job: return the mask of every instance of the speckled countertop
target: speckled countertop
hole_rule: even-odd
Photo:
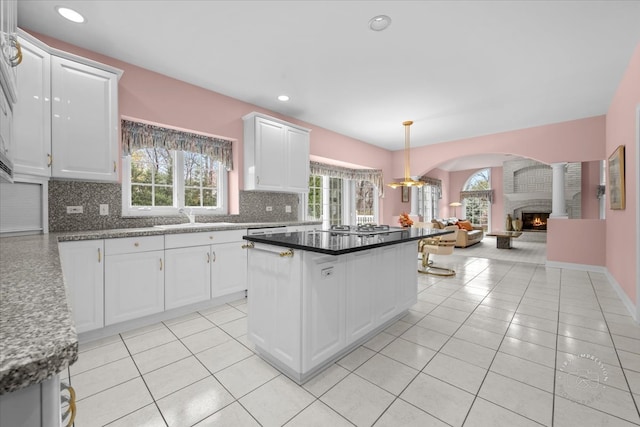
[[[63,370],[66,366],[75,362],[78,356],[78,339],[68,303],[58,253],[58,241],[69,241],[158,235],[216,230],[220,231],[286,225],[311,225],[319,222],[285,222],[281,223],[243,223],[193,228],[164,229],[152,227],[147,228],[106,230],[0,238],[0,395],[38,383]]]

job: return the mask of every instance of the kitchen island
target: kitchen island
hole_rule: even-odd
[[[305,232],[281,233],[264,236],[243,236],[248,242],[248,338],[255,346],[260,356],[298,383],[303,383],[333,362],[369,339],[404,315],[417,300],[417,240],[449,233],[445,230],[408,228],[375,234],[345,234],[319,230]]]

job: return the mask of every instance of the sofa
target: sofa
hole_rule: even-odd
[[[484,236],[484,232],[482,228],[478,226],[472,226],[468,221],[453,219],[432,219],[433,227],[434,228],[442,229],[448,225],[453,225],[457,224],[460,227],[457,233],[457,237],[455,247],[458,248],[464,248],[480,242]]]

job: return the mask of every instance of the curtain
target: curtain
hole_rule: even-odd
[[[378,188],[379,197],[383,197],[384,190],[382,170],[378,169],[354,169],[310,161],[310,175],[317,175],[328,176],[334,178],[339,178],[353,180],[368,181]]]
[[[493,201],[493,190],[474,190],[470,191],[460,191],[460,200],[467,198],[478,198],[482,200],[486,200],[492,203]]]
[[[233,169],[232,141],[220,138],[163,127],[155,125],[121,119],[121,131],[123,150],[123,155],[130,155],[132,151],[143,148],[164,148],[168,150],[188,151],[206,155],[222,164],[228,171]]]
[[[442,182],[440,179],[428,177],[429,176],[420,176],[418,179],[421,181],[425,182],[425,184],[432,187],[436,187],[437,194],[437,198],[440,199],[442,198]]]

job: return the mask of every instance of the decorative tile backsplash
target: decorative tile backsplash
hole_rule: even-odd
[[[163,224],[181,223],[185,221],[185,216],[121,217],[122,197],[121,185],[117,183],[101,183],[74,181],[50,180],[49,185],[49,231],[54,232],[61,232],[144,227]],[[196,216],[196,222],[277,222],[294,221],[298,220],[298,194],[270,192],[240,191],[239,200],[239,215],[205,216]],[[83,214],[67,214],[67,206],[83,206]],[[109,204],[109,214],[101,216],[99,210],[100,204]],[[284,212],[287,205],[291,207],[291,213]],[[268,206],[272,207],[272,211],[267,211]]]

